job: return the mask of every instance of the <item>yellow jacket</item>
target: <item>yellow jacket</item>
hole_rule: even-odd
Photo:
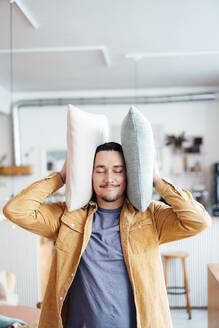
[[[126,200],[123,206],[120,217],[120,229],[121,243],[125,262],[133,290],[135,302],[138,328],[168,328],[172,327],[167,295],[163,275],[162,263],[159,250],[160,244],[193,236],[208,227],[211,222],[211,218],[201,204],[194,200],[189,192],[176,186],[166,178],[161,178],[156,185],[156,190],[171,206],[165,204],[159,201],[152,201],[145,212],[139,212]],[[46,198],[63,186],[62,178],[54,171],[45,178],[35,182],[20,192],[4,206],[3,213],[8,219],[27,230],[56,241],[56,246],[50,272],[50,276],[42,306],[39,328],[62,328],[65,324],[67,305],[64,301],[68,290],[74,278],[81,256],[87,245],[92,232],[92,224],[93,216],[97,208],[97,204],[91,201],[81,209],[68,212],[65,202],[58,202],[50,204],[43,203]]]

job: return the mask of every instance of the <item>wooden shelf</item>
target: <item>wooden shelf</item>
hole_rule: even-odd
[[[26,165],[22,166],[0,166],[0,175],[8,176],[15,175],[28,175],[32,173],[33,171],[33,167],[30,165]]]
[[[170,174],[175,177],[176,175],[176,177],[178,176],[182,176],[186,177],[186,176],[190,177],[192,176],[196,177],[200,177],[204,174],[203,173],[202,171],[185,171],[181,172],[177,174],[176,173]]]

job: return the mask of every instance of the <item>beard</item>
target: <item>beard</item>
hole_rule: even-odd
[[[100,196],[100,198],[104,201],[109,202],[113,202],[119,199],[121,196],[120,194],[116,194],[118,195],[110,196]]]
[[[117,192],[111,195],[112,194],[100,194],[99,196],[103,201],[108,202],[112,202],[117,201],[120,197],[121,199],[122,195],[121,191],[117,191]],[[118,186],[113,186],[116,187]]]

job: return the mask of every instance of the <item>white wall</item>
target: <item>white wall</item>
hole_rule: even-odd
[[[180,103],[158,104],[136,105],[148,118],[157,130],[161,129],[163,136],[166,134],[179,134],[184,130],[186,135],[203,136],[204,140],[202,161],[205,169],[205,181],[207,188],[211,193],[209,199],[209,203],[213,203],[213,180],[212,167],[213,163],[219,161],[219,152],[216,151],[219,147],[219,131],[217,125],[219,121],[219,100],[214,101],[209,101]],[[24,184],[32,181],[43,174],[41,167],[41,156],[44,149],[66,149],[66,116],[67,106],[62,106],[58,107],[23,108],[20,110],[21,136],[22,153],[32,150],[31,155],[35,165],[35,174],[29,177],[16,178],[15,193]],[[112,105],[82,106],[81,104],[80,108],[93,113],[105,114],[109,118],[110,124],[116,128],[117,134],[122,120],[129,109],[129,105]],[[171,157],[170,147],[164,146],[162,152],[163,163],[162,174],[170,176],[170,171],[169,167],[174,157]],[[188,187],[184,181],[171,177],[174,182],[182,184],[184,187]]]
[[[141,105],[137,106],[148,118],[158,133],[161,129],[161,135],[170,134],[180,134],[183,130],[188,135],[197,135],[203,136],[204,140],[202,161],[204,166],[205,180],[206,186],[210,193],[208,203],[209,207],[214,202],[213,195],[213,179],[212,164],[219,161],[219,131],[218,127],[219,117],[219,100],[217,96],[216,101],[189,102],[185,103],[153,104]],[[20,111],[20,119],[21,129],[20,129],[22,153],[30,152],[30,163],[35,165],[34,172],[31,176],[3,177],[0,176],[0,181],[6,184],[6,188],[0,188],[0,199],[5,199],[9,195],[17,193],[19,190],[45,174],[42,165],[43,152],[47,149],[66,149],[66,120],[67,106],[55,107],[46,107],[22,108]],[[121,122],[128,110],[129,105],[114,105],[82,106],[81,104],[80,108],[90,112],[105,114],[109,119],[111,125],[114,126],[114,130],[118,135]],[[11,163],[12,159],[12,146],[11,123],[9,117],[4,115],[0,115],[0,156],[4,153],[8,153],[8,157],[5,164]],[[162,169],[161,174],[169,176],[174,182],[179,184],[184,187],[189,189],[189,184],[193,178],[188,177],[186,182],[185,176],[180,179],[175,176],[171,176],[170,169],[172,162],[177,160],[172,155],[169,147],[164,146],[162,149]],[[14,96],[15,100],[31,98],[57,97],[68,96],[83,97],[85,93],[47,93],[41,93],[33,94],[18,94]],[[146,91],[145,94],[169,94],[198,91],[205,91],[202,89],[181,89],[162,90],[156,90]],[[124,91],[119,93],[118,91],[98,91],[94,92],[87,92],[87,96],[128,95],[133,96],[136,94],[132,91]],[[140,90],[139,95],[144,93]],[[115,136],[114,140],[118,140]]]
[[[9,114],[10,112],[10,94],[7,90],[0,86],[0,114],[1,112],[4,113]]]
[[[0,157],[4,154],[6,153],[8,155],[4,163],[3,162],[4,165],[8,164],[12,162],[12,133],[11,118],[8,114],[0,113]]]

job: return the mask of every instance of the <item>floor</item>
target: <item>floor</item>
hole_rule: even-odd
[[[186,310],[182,309],[184,310],[171,310],[172,319],[173,323],[173,328],[207,328],[208,326],[208,317],[207,310],[199,310],[193,309],[192,312],[192,319],[190,320],[189,321],[188,316]]]

